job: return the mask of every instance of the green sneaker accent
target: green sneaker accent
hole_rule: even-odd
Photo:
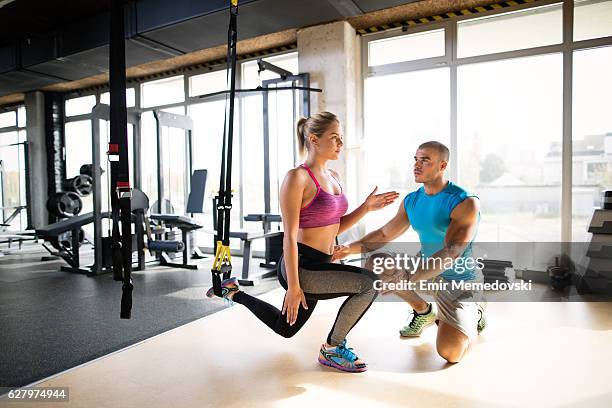
[[[417,314],[413,311],[411,319],[409,323],[400,329],[400,335],[403,337],[419,337],[425,328],[435,323],[437,315],[433,304],[430,304],[431,309],[429,313],[425,314]]]
[[[479,335],[486,327],[487,322],[486,321],[486,317],[485,313],[486,309],[486,304],[478,302],[478,308],[479,318],[477,326],[477,331]]]

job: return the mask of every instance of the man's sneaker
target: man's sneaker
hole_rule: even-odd
[[[400,335],[403,337],[416,337],[420,336],[423,330],[428,326],[434,324],[437,316],[433,303],[429,305],[430,309],[428,313],[422,314],[418,314],[413,310],[412,316],[410,319],[409,323],[400,329]]]
[[[346,339],[340,345],[327,348],[324,343],[323,346],[322,344],[318,358],[318,362],[326,366],[332,367],[345,372],[363,372],[367,370],[367,365],[364,363],[355,363],[358,359],[352,348],[346,347]]]
[[[231,302],[232,297],[232,293],[238,292],[239,288],[238,281],[236,277],[232,277],[221,282],[221,286],[222,292],[222,297],[226,300]],[[212,298],[215,296],[214,291],[214,287],[211,287],[206,293],[206,297]]]
[[[486,308],[486,304],[484,303],[478,302],[477,305],[478,309],[479,319],[477,325],[477,331],[479,335],[486,327],[486,318],[485,314]]]

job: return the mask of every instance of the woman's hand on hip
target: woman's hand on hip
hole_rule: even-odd
[[[333,252],[332,257],[332,261],[340,260],[346,258],[349,254],[350,256],[350,247],[346,245],[336,245]]]

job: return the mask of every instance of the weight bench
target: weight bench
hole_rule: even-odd
[[[282,233],[280,234],[269,235],[265,237],[266,241],[265,246],[265,262],[260,263],[260,267],[268,268],[269,269],[278,267],[276,263],[282,254]],[[282,219],[280,215],[276,214],[264,213],[266,214],[249,214],[243,217],[246,222],[262,222],[263,233],[267,234],[272,233],[272,223],[281,223]]]
[[[155,241],[149,242],[149,249],[159,253],[160,255],[160,265],[190,269],[198,269],[197,265],[191,264],[189,262],[191,258],[191,246],[190,233],[195,230],[202,228],[202,226],[189,217],[185,216],[170,214],[150,214],[148,219],[161,222],[167,227],[171,229],[175,227],[181,230],[183,246],[179,245],[181,241]],[[182,249],[183,255],[183,259],[181,264],[171,262],[167,252],[178,252]],[[173,249],[171,244],[164,246],[160,244],[153,244],[164,242],[177,244]]]
[[[79,247],[84,238],[81,232],[81,227],[93,222],[94,218],[93,213],[87,213],[80,215],[74,216],[35,230],[36,236],[52,244],[59,251],[54,251],[49,248],[43,243],[43,246],[51,255],[60,257],[70,265],[70,267],[61,266],[61,270],[63,271],[87,274],[91,274],[91,270],[80,267]],[[68,233],[70,231],[70,246],[61,239],[60,235]],[[102,218],[107,218],[111,215],[107,212],[102,214]]]

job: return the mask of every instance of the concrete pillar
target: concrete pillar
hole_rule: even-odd
[[[322,94],[312,94],[311,105],[313,113],[320,111],[330,111],[339,117],[344,130],[345,151],[340,160],[330,163],[331,167],[341,175],[352,208],[361,203],[368,191],[369,186],[361,186],[358,180],[363,179],[360,174],[363,157],[362,144],[363,140],[362,131],[363,127],[362,104],[361,41],[354,28],[346,20],[298,30],[297,37],[299,71],[309,73],[311,77],[311,86],[324,89]]]
[[[25,97],[26,117],[26,124],[28,147],[28,175],[29,193],[27,199],[27,203],[29,207],[30,226],[34,228],[39,228],[48,225],[48,213],[46,207],[47,195],[47,162],[45,128],[45,113],[44,94],[40,91],[26,93]]]

